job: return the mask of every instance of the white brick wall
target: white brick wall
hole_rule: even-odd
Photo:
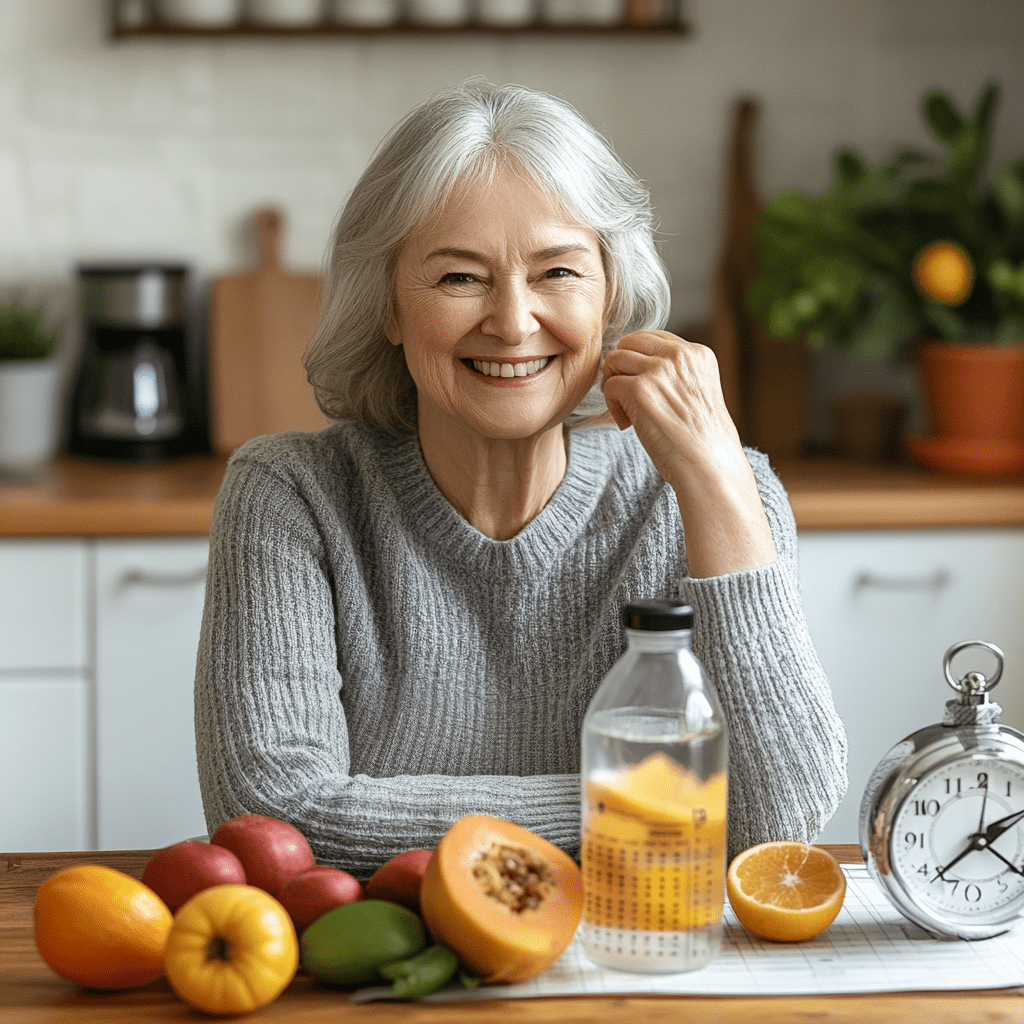
[[[204,275],[241,265],[251,257],[244,228],[248,212],[265,200],[281,204],[288,219],[287,258],[295,266],[318,266],[337,209],[380,138],[395,121],[426,94],[474,75],[527,84],[565,96],[611,137],[622,156],[651,186],[665,236],[663,251],[672,273],[677,320],[703,315],[708,309],[710,275],[718,242],[725,139],[731,100],[746,91],[763,100],[759,178],[765,193],[788,185],[816,189],[829,181],[832,153],[839,144],[854,144],[876,159],[898,144],[926,142],[918,111],[921,92],[937,84],[970,101],[990,76],[1004,83],[996,155],[1024,152],[1024,2],[1020,0],[692,0],[687,5],[694,30],[690,38],[658,40],[470,37],[448,39],[163,41],[112,42],[106,38],[106,0],[0,0],[0,286],[24,280],[67,280],[78,259],[154,256],[187,259]]]

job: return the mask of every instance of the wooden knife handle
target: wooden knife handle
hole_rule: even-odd
[[[278,268],[280,264],[280,239],[283,223],[283,216],[280,210],[274,207],[267,207],[256,210],[251,221],[258,249],[258,269]]]

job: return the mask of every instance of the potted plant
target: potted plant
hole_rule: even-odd
[[[58,439],[58,388],[60,369],[55,353],[60,340],[60,332],[46,328],[40,311],[17,305],[0,307],[0,473],[18,476],[35,473],[52,458]]]
[[[908,439],[911,450],[924,463],[943,469],[984,472],[1024,468],[1024,159],[1013,160],[988,175],[984,172],[1000,89],[992,82],[982,92],[972,111],[964,112],[942,91],[931,91],[923,100],[923,119],[940,148],[933,153],[906,148],[874,168],[849,148],[837,153],[834,184],[819,198],[788,190],[768,199],[755,227],[759,270],[747,297],[752,312],[777,338],[802,338],[814,348],[828,340],[849,355],[894,363],[919,359],[931,434]]]

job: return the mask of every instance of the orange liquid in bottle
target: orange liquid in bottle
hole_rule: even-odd
[[[705,780],[661,750],[646,756],[635,766],[589,778],[585,783],[581,857],[584,885],[582,940],[589,957],[606,966],[645,972],[676,972],[704,966],[720,951],[726,860],[727,775],[719,770]]]

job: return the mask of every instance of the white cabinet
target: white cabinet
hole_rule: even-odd
[[[1005,652],[1005,671],[993,698],[1003,707],[1003,721],[1024,730],[1024,530],[993,530],[812,532],[799,536],[800,574],[807,621],[849,735],[849,793],[835,816],[817,838],[822,842],[857,842],[860,799],[873,767],[893,744],[920,727],[941,721],[945,701],[955,696],[942,675],[942,658],[948,648],[964,639],[992,641]],[[990,671],[994,664],[985,653],[960,656],[975,663],[954,662],[954,669]]]
[[[96,545],[96,597],[97,845],[98,849],[155,848],[206,832],[196,769],[193,706],[195,663],[203,603],[207,545],[205,540],[104,541]]]
[[[207,543],[205,539],[79,541],[9,540],[0,542],[0,785],[0,851],[153,848],[206,832],[196,770],[193,716],[194,670],[203,603]]]
[[[80,849],[88,846],[91,836],[92,793],[89,752],[91,725],[91,695],[87,651],[87,617],[90,568],[83,545],[77,542],[27,540],[0,543],[0,780],[0,850],[15,851]]]

